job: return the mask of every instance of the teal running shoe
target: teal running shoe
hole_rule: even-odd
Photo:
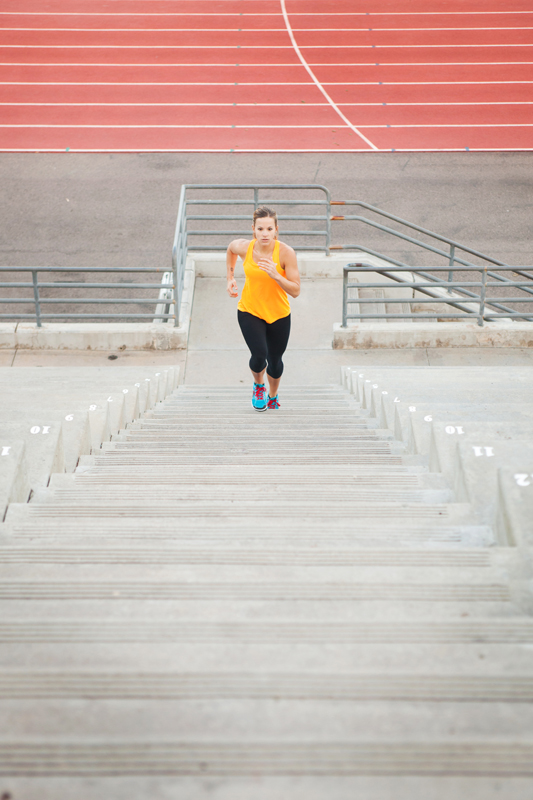
[[[252,400],[252,405],[255,410],[259,411],[263,411],[267,409],[266,392],[266,388],[264,384],[258,384],[254,382],[254,386]]]
[[[270,410],[275,410],[280,408],[280,404],[278,399],[278,395],[276,395],[276,396],[272,398],[268,395],[267,408]]]

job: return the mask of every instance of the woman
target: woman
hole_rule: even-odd
[[[254,211],[252,228],[254,239],[234,239],[227,249],[227,291],[231,297],[238,297],[238,289],[234,274],[237,255],[244,259],[245,285],[238,306],[238,321],[251,354],[249,365],[254,379],[252,406],[258,411],[279,409],[278,390],[284,367],[282,357],[286,349],[290,332],[290,307],[288,296],[298,297],[300,290],[300,280],[295,252],[291,247],[277,239],[278,227],[276,211],[261,206]],[[264,380],[266,369],[270,392],[267,398]]]

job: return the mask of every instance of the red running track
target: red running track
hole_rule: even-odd
[[[531,0],[314,0],[112,0],[3,0],[0,12],[0,151],[144,152],[148,151],[277,152],[533,150],[533,12]]]

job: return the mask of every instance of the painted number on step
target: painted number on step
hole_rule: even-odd
[[[373,388],[377,389],[378,387],[379,389],[378,385],[379,384],[373,384]]]
[[[473,446],[473,450],[476,457],[494,457],[494,448],[491,446]]]
[[[399,403],[400,401],[399,397],[395,397],[394,401],[392,402],[396,403]]]
[[[424,421],[428,422],[432,422],[433,418],[432,415],[428,415],[424,417]]]
[[[2,446],[1,456],[10,456],[11,446]]]
[[[89,410],[92,411],[93,411],[97,410],[98,406],[94,404],[93,404],[89,406]]]
[[[451,426],[449,425],[445,427],[445,432],[450,435],[457,434],[462,435],[464,434],[464,430],[462,426]]]
[[[530,486],[533,482],[529,479],[533,479],[533,473],[529,474],[525,473],[518,473],[513,476],[518,486],[525,487]]]
[[[73,421],[75,415],[69,414],[65,417],[65,421]]]
[[[45,434],[49,434],[51,426],[43,426],[42,428],[39,426],[34,426],[30,429],[30,433],[35,435],[40,433]]]
[[[409,408],[409,412],[416,412],[416,407],[414,406],[410,406]]]

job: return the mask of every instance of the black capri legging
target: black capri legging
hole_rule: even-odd
[[[249,313],[238,310],[238,321],[245,340],[251,352],[249,364],[251,370],[256,373],[261,373],[268,363],[267,374],[274,379],[281,378],[284,368],[282,357],[287,347],[290,331],[290,315],[269,324],[265,321]]]

